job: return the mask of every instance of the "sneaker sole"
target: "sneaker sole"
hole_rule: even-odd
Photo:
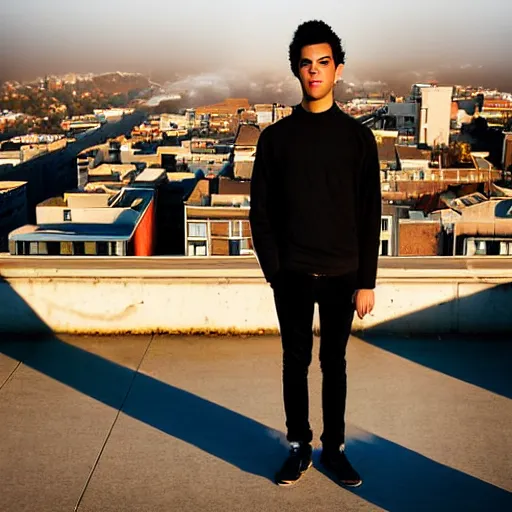
[[[340,481],[338,481],[341,486],[355,488],[360,487],[363,483],[363,481],[361,479],[359,482],[355,483],[347,483]]]
[[[281,487],[288,487],[292,486],[301,480],[307,471],[311,468],[312,464],[312,462],[310,462],[307,468],[301,472],[299,477],[297,480],[293,481],[277,481],[276,484]]]
[[[328,467],[321,463],[323,468],[336,480],[336,482],[345,487],[355,488],[360,487],[363,483],[362,479],[355,483],[347,483],[343,481],[338,479],[335,474],[335,472]]]

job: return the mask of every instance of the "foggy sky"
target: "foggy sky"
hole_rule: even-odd
[[[347,54],[344,78],[349,81],[379,80],[412,82],[433,78],[446,82],[479,84],[512,89],[512,33],[509,21],[512,17],[512,0],[433,0],[415,3],[410,0],[375,0],[342,2],[338,0],[216,0],[131,2],[127,0],[89,0],[83,3],[64,0],[23,0],[4,4],[0,21],[0,79],[29,79],[44,75],[72,72],[138,71],[159,79],[171,78],[173,74],[224,73],[246,74],[255,77],[290,77],[287,48],[297,24],[308,19],[322,19],[330,24],[342,38]]]

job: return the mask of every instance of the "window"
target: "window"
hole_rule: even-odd
[[[389,241],[387,240],[382,240],[381,243],[381,248],[380,255],[383,256],[388,256],[389,254]]]
[[[389,219],[387,218],[382,218],[381,221],[381,231],[385,232],[389,231]]]
[[[126,256],[126,245],[124,241],[117,241],[116,244],[116,250],[115,254],[118,256]]]
[[[65,241],[67,242],[60,242],[60,254],[68,256],[73,254],[73,249],[72,242],[71,242]]]
[[[192,237],[197,238],[207,238],[207,224],[205,223],[189,222],[188,225],[188,236],[192,238]]]
[[[43,255],[48,255],[48,244],[45,242],[39,242],[38,245],[38,254]]]
[[[47,242],[47,254],[50,255],[60,255],[60,243],[58,242]]]
[[[240,240],[232,239],[230,240],[229,241],[229,255],[232,256],[239,256],[240,254]]]
[[[73,254],[79,256],[81,256],[85,254],[85,247],[84,242],[73,242]]]
[[[477,241],[476,244],[476,249],[475,254],[478,255],[486,255],[487,253],[487,245],[485,241]]]
[[[63,220],[66,222],[71,222],[72,220],[71,210],[67,209],[63,210]]]
[[[94,242],[84,242],[84,249],[85,255],[96,255],[96,243]]]
[[[500,242],[500,249],[499,254],[502,255],[507,255],[512,254],[510,251],[512,244],[505,242],[501,241],[503,242]]]
[[[238,238],[243,236],[243,232],[242,221],[231,221],[230,226],[230,237],[233,238]]]
[[[207,256],[207,245],[206,241],[189,241],[188,248],[188,256]]]
[[[242,255],[246,255],[253,254],[253,251],[251,247],[251,243],[250,238],[241,238],[240,241],[240,254]]]
[[[105,256],[108,255],[108,243],[106,242],[97,242],[96,247],[96,249],[97,255],[101,256]]]

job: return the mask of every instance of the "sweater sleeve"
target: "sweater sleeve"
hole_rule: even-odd
[[[360,205],[359,214],[359,261],[357,289],[375,289],[380,242],[381,220],[382,205],[381,200],[380,167],[377,146],[374,135],[369,129],[365,128],[365,139],[366,143],[365,154],[361,171],[358,201]]]
[[[271,174],[272,170],[268,140],[268,128],[260,136],[257,147],[250,188],[251,198],[250,214],[249,216],[254,247],[257,256],[266,281],[271,282],[279,270],[279,259],[275,231],[272,221],[272,205]]]

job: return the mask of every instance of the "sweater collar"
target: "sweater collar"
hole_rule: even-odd
[[[328,110],[318,113],[313,113],[306,110],[304,108],[300,103],[294,107],[294,111],[297,115],[304,119],[312,122],[324,120],[329,118],[336,114],[339,109],[335,101],[332,106]]]

